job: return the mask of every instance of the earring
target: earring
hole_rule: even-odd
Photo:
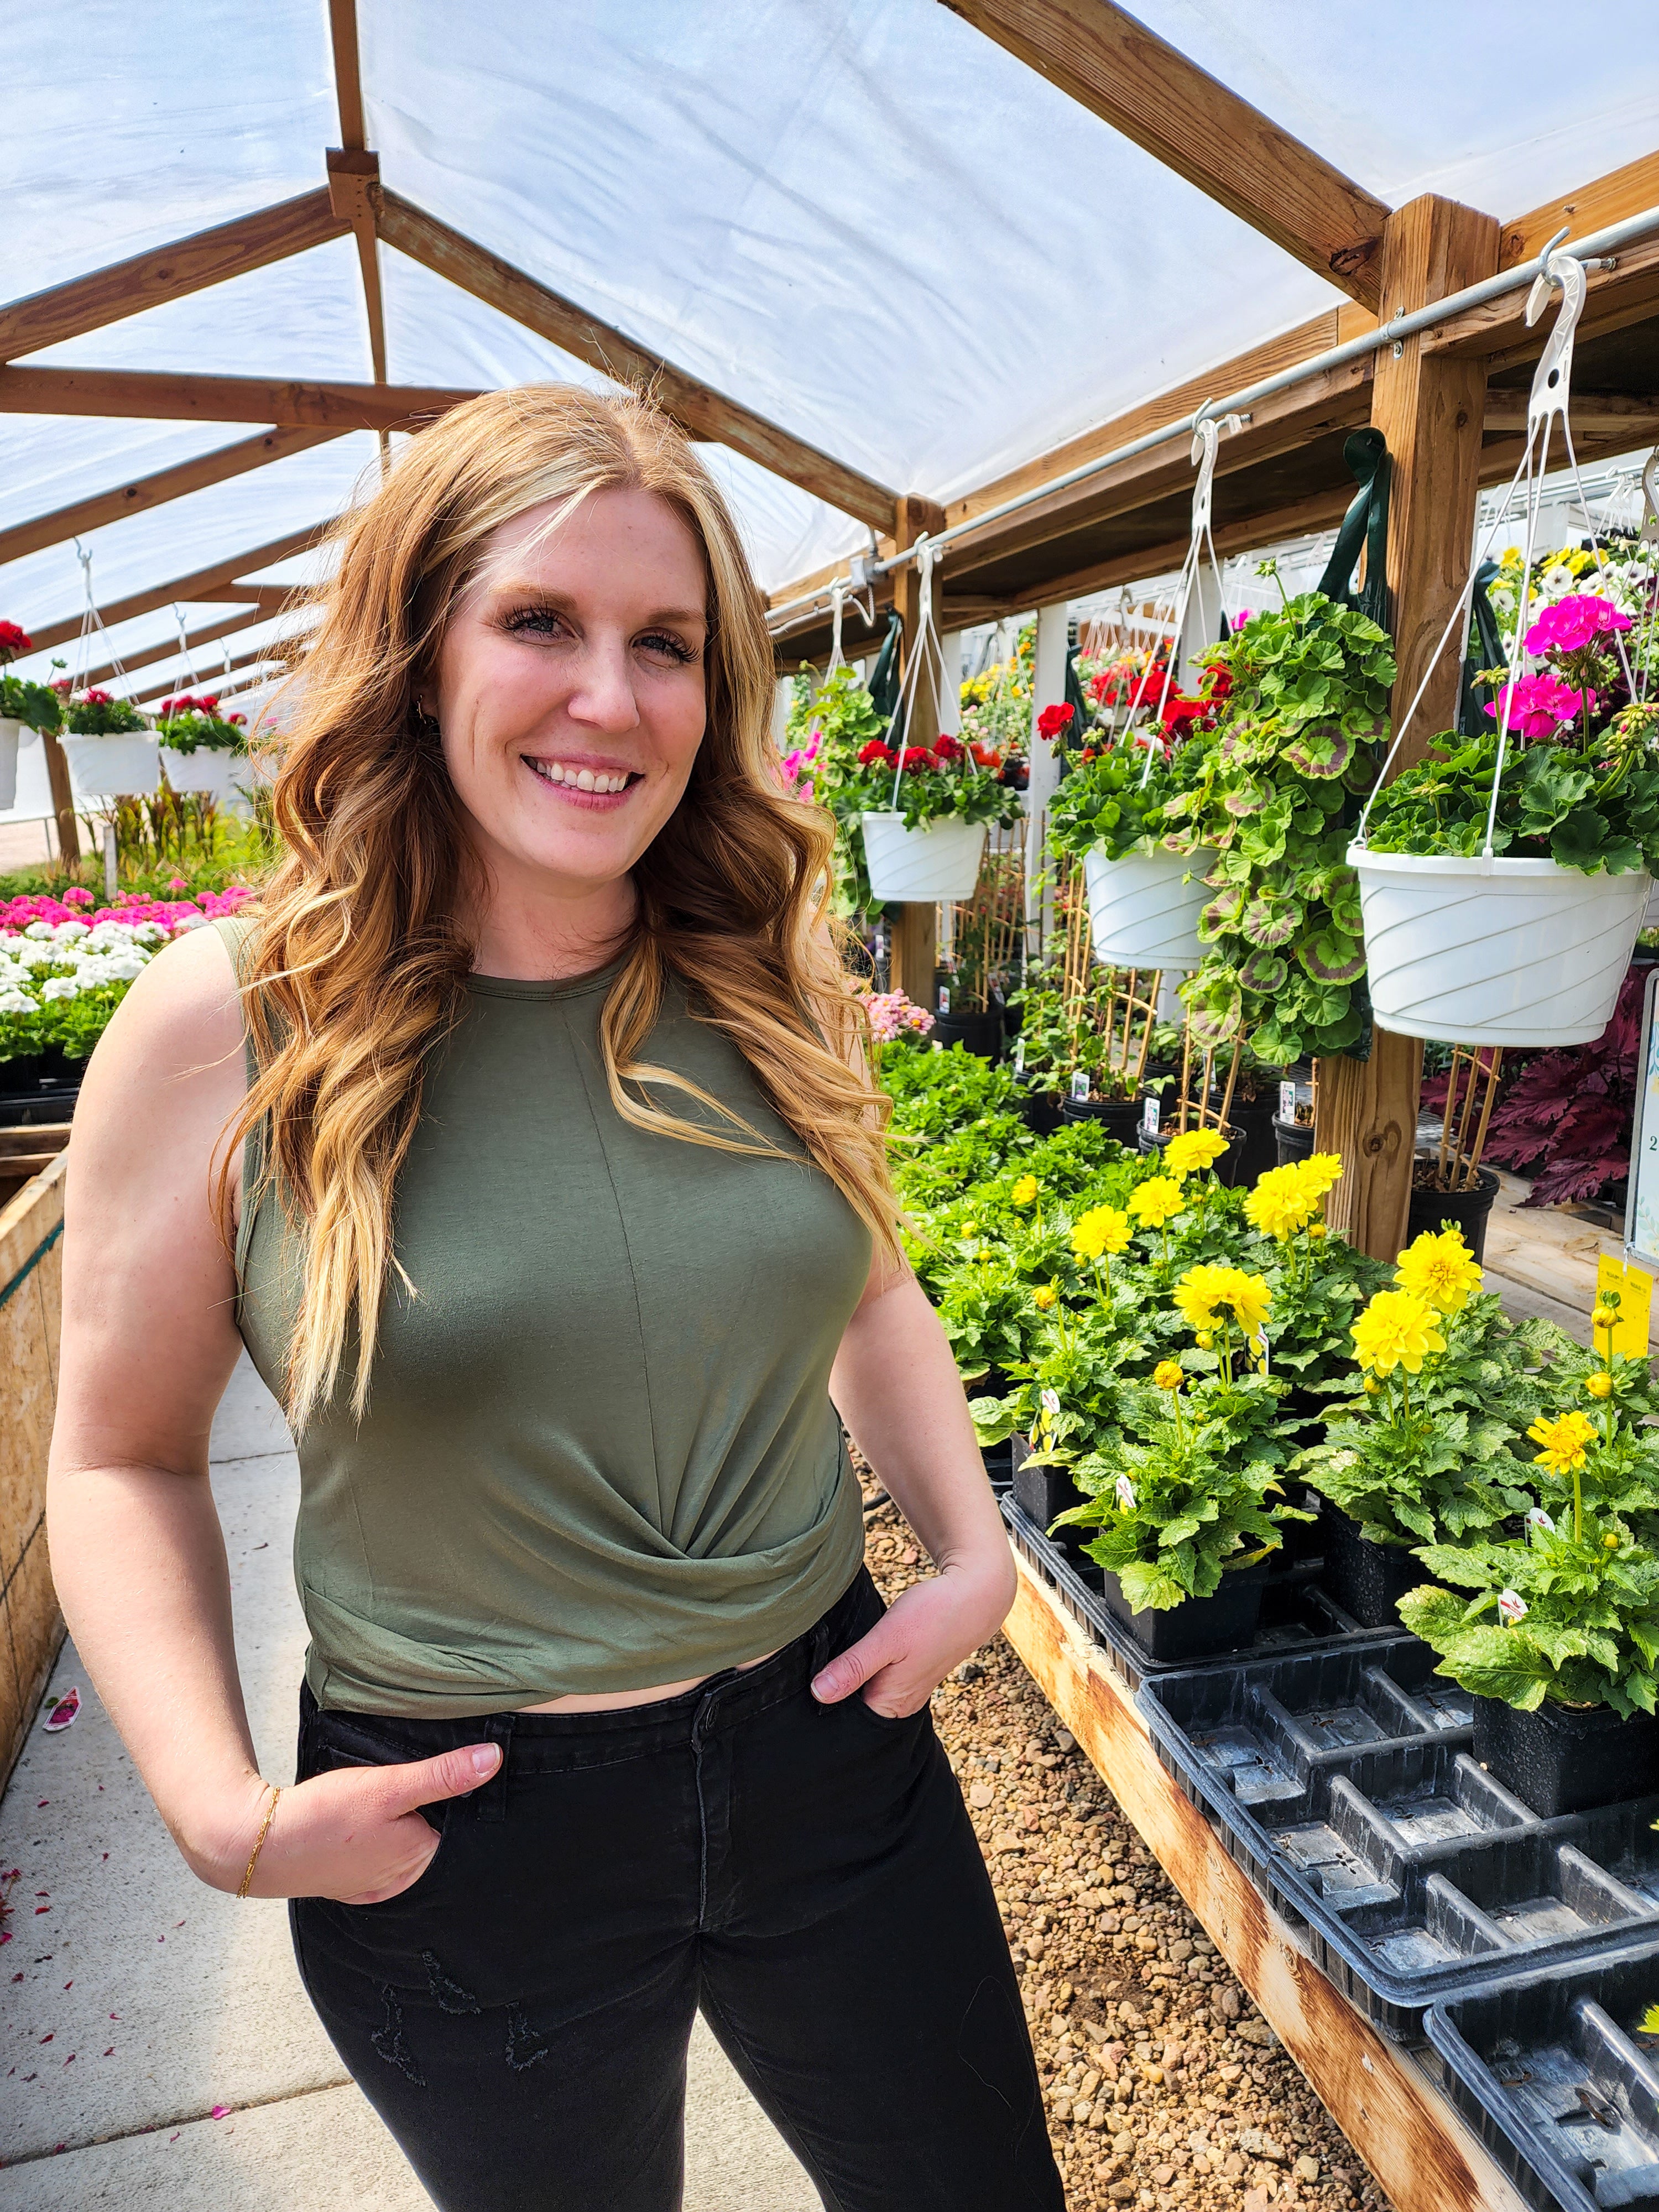
[[[425,712],[417,700],[411,700],[410,713],[410,722],[416,737],[428,743],[436,743],[441,738],[441,726],[437,720]]]

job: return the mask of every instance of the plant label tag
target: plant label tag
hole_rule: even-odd
[[[944,1046],[941,1041],[933,1041],[931,1046],[931,1050],[935,1053],[943,1053]]]
[[[949,1015],[951,1009],[951,994],[948,986],[939,986],[938,989],[938,1000],[937,1012],[940,1014]]]
[[[1654,1279],[1651,1274],[1611,1255],[1602,1254],[1597,1265],[1596,1300],[1618,1309],[1619,1319],[1604,1344],[1597,1341],[1595,1348],[1628,1358],[1646,1358],[1650,1346]]]
[[[1279,1118],[1286,1124],[1293,1125],[1296,1118],[1297,1087],[1293,1081],[1281,1081],[1279,1086]]]
[[[1129,1477],[1125,1474],[1119,1474],[1115,1483],[1115,1498],[1121,1510],[1127,1512],[1134,1510],[1137,1504],[1136,1494]]]
[[[1076,1102],[1086,1102],[1090,1097],[1091,1078],[1087,1071],[1079,1070],[1074,1072],[1071,1079],[1070,1093],[1071,1098]]]
[[[1147,1135],[1156,1137],[1160,1132],[1160,1102],[1155,1096],[1148,1095],[1144,1102],[1142,1127]]]
[[[1040,1402],[1043,1412],[1051,1420],[1058,1416],[1060,1411],[1060,1401],[1057,1393],[1053,1389],[1044,1389],[1040,1395]]]
[[[1528,1608],[1525,1601],[1513,1589],[1505,1589],[1499,1594],[1497,1603],[1500,1621],[1506,1626],[1515,1626],[1528,1614]]]
[[[1541,1507],[1534,1506],[1528,1510],[1524,1517],[1526,1526],[1530,1529],[1553,1534],[1555,1526],[1552,1516]]]
[[[1016,1076],[1023,1075],[1024,1066],[1024,1041],[1023,1036],[1016,1041],[1012,1066]]]

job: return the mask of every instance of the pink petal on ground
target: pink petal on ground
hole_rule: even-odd
[[[77,1686],[71,1686],[59,1698],[52,1702],[43,1724],[46,1732],[58,1732],[70,1726],[77,1717],[81,1709],[81,1697]]]
[[[216,2119],[228,2115],[233,2108],[222,2105],[216,2105],[211,2109],[210,2117]]]

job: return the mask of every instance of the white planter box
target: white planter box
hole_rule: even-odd
[[[170,787],[179,793],[210,796],[222,804],[232,801],[252,779],[250,764],[246,754],[203,747],[185,754],[162,744],[159,749],[160,765]]]
[[[15,719],[0,716],[0,811],[9,810],[15,805],[16,799],[17,759],[21,725]]]
[[[1113,862],[1097,848],[1084,856],[1094,951],[1104,966],[1144,969],[1194,969],[1200,964],[1206,952],[1196,934],[1199,916],[1215,895],[1203,882],[1218,857],[1214,848],[1202,848],[1189,854],[1134,854]]]
[[[1588,875],[1546,860],[1382,854],[1355,845],[1346,855],[1359,878],[1370,989],[1376,1021],[1387,1030],[1437,1042],[1509,1047],[1571,1046],[1592,1041],[1606,1027],[1626,970],[1652,884],[1646,872]]]
[[[866,864],[874,897],[879,901],[908,902],[958,902],[971,898],[976,885],[988,835],[985,826],[948,818],[909,830],[896,812],[872,811],[861,815]]]
[[[69,767],[73,796],[77,803],[98,805],[112,797],[153,793],[159,787],[159,748],[154,732],[142,732],[107,735],[63,734],[61,740]]]

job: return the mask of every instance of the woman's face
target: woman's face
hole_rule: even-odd
[[[698,538],[672,505],[647,491],[608,489],[592,495],[540,544],[529,544],[555,508],[534,508],[495,532],[480,571],[455,608],[421,708],[439,720],[444,757],[479,854],[498,880],[580,901],[625,877],[672,815],[684,790],[705,726],[706,568]]]

